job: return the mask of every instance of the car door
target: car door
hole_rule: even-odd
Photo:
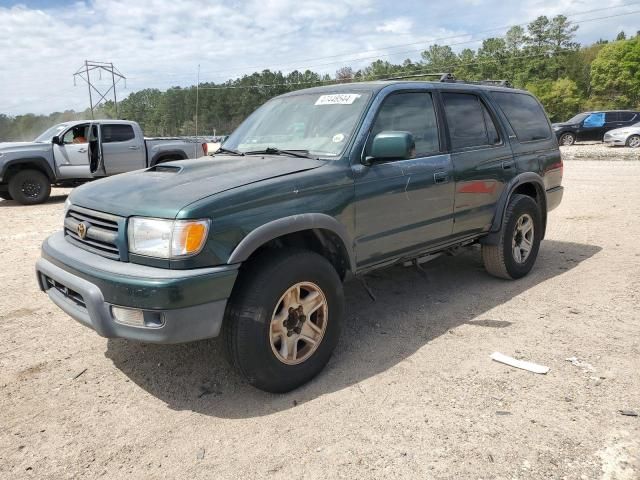
[[[497,202],[504,188],[506,181],[514,175],[515,167],[511,147],[505,139],[505,132],[496,120],[496,113],[479,93],[463,92],[457,91],[443,91],[442,97],[451,146],[455,185],[454,222],[453,233],[460,236],[467,236],[488,230],[493,220]]]
[[[89,124],[75,125],[59,136],[60,140],[60,144],[54,144],[53,149],[54,157],[58,171],[58,177],[62,179],[92,178],[89,170],[88,147],[87,140]]]
[[[605,117],[605,112],[597,112],[595,113],[591,113],[583,122],[580,129],[578,129],[577,136],[577,140],[600,140],[604,137]]]
[[[433,95],[427,91],[400,91],[389,94],[383,101],[372,124],[363,154],[365,158],[375,135],[384,131],[396,131],[411,132],[415,141],[415,157],[367,164],[358,163],[353,166],[356,201],[355,205],[356,253],[359,267],[378,263],[423,249],[451,235],[452,226],[453,200],[452,164],[450,156],[442,149]]]
[[[144,147],[144,139],[140,137],[136,137],[132,124],[112,123],[103,123],[100,125],[103,162],[106,175],[112,175],[143,168],[146,166],[146,153]]]

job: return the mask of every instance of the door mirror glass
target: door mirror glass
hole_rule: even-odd
[[[57,136],[53,136],[51,141],[52,143],[53,144],[60,145],[61,143],[60,137],[56,135]]]
[[[374,138],[368,155],[365,159],[365,164],[369,164],[373,161],[378,160],[399,160],[413,158],[415,155],[415,143],[413,135],[409,132],[397,131],[384,131],[377,134]]]

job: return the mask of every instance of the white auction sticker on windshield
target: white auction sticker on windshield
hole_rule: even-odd
[[[315,105],[348,105],[353,104],[355,100],[362,96],[359,94],[329,94],[320,96],[315,103]]]

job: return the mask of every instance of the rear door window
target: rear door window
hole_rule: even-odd
[[[101,126],[102,132],[102,143],[106,143],[123,142],[131,140],[135,138],[133,127],[131,125],[121,124],[105,124]]]
[[[499,92],[492,92],[492,95],[507,118],[516,135],[519,142],[528,142],[547,139],[551,138],[552,134],[546,115],[543,109],[536,99],[529,95],[521,93]]]
[[[617,112],[606,112],[605,115],[605,123],[609,123],[616,122],[620,120],[620,114]]]
[[[404,93],[392,94],[386,98],[379,111],[370,136],[370,141],[379,133],[383,131],[403,131],[411,133],[414,137],[416,149],[415,157],[423,157],[440,151],[436,117],[431,94],[424,92],[408,92]]]
[[[486,147],[500,143],[500,138],[494,122],[486,107],[476,94],[444,92],[442,95],[449,132],[453,149],[462,149],[476,147]]]

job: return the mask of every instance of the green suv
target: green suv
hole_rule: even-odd
[[[308,381],[323,369],[338,341],[343,320],[343,280],[395,263],[409,261],[479,242],[487,271],[499,277],[517,280],[532,269],[545,233],[548,212],[561,202],[563,167],[555,135],[540,103],[527,92],[495,86],[454,82],[401,82],[395,81],[333,85],[292,92],[268,101],[244,121],[213,158],[172,162],[98,181],[74,189],[65,206],[64,229],[46,239],[36,266],[39,285],[64,312],[103,336],[159,343],[187,342],[222,335],[231,362],[256,388],[283,393]]]

